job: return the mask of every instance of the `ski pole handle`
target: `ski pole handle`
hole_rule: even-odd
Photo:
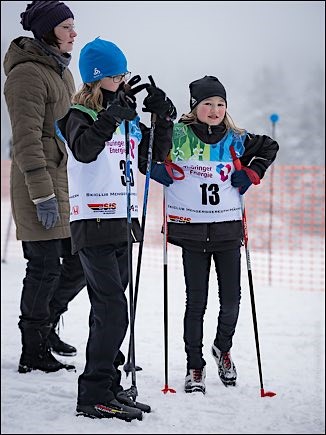
[[[230,152],[232,157],[233,163],[234,165],[236,170],[240,170],[242,169],[242,165],[240,160],[236,155],[233,144],[232,146],[231,144],[230,148]]]
[[[174,180],[182,180],[186,177],[185,176],[183,168],[172,162],[168,160],[167,160],[163,163],[165,163],[165,167],[170,177]],[[178,173],[178,175],[175,174],[174,171]]]
[[[157,116],[156,113],[152,113],[151,116],[151,122],[153,128],[153,123],[155,126]],[[152,86],[156,87],[156,85],[152,76],[153,75],[149,75],[148,78],[150,82],[150,83]]]
[[[140,82],[141,81],[141,77],[140,75],[136,75],[132,77],[126,84],[130,86],[131,87]]]
[[[141,84],[135,87],[134,86],[141,81],[141,76],[139,75],[135,75],[135,76],[131,78],[128,82],[123,85],[123,90],[128,93],[129,92],[134,96],[138,93],[140,92],[148,86],[148,84]]]
[[[148,77],[151,85],[155,87],[156,87],[156,85],[152,76],[153,75],[149,75]]]

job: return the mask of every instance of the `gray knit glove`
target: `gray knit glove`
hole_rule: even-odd
[[[36,204],[37,214],[38,219],[47,230],[54,227],[60,217],[59,215],[57,199],[55,197],[40,203]]]

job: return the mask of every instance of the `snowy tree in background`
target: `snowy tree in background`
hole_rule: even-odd
[[[308,76],[304,88],[298,97],[298,107],[299,111],[297,119],[297,128],[300,132],[298,144],[298,159],[306,164],[320,165],[325,163],[325,152],[324,148],[325,140],[325,74],[324,69],[320,66],[316,66]]]
[[[306,165],[320,165],[324,160],[325,126],[324,122],[325,116],[325,76],[324,69],[317,64],[307,76],[307,82],[293,88],[291,77],[287,77],[282,68],[276,67],[263,67],[255,76],[248,99],[247,123],[245,127],[252,133],[272,135],[272,126],[270,120],[270,115],[275,112],[280,116],[280,120],[277,124],[275,138],[279,142],[280,148],[277,158],[277,164]]]

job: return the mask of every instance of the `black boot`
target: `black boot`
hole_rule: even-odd
[[[47,342],[48,337],[51,326],[46,326],[44,327],[33,327],[21,328],[22,336],[22,352],[19,363],[18,369],[19,373],[26,373],[35,370],[40,370],[46,372],[55,372],[61,369],[74,370],[75,372],[75,366],[63,364],[57,360],[55,358],[51,353],[48,347]]]
[[[64,356],[75,356],[77,353],[77,349],[73,346],[66,343],[61,340],[59,336],[56,332],[54,327],[53,326],[49,335],[48,340],[49,347],[51,351],[59,355]]]
[[[53,325],[51,329],[50,333],[48,337],[48,344],[51,351],[59,355],[64,356],[75,356],[77,353],[77,349],[73,346],[66,343],[61,340],[59,336],[59,325],[61,314],[57,314],[51,313],[51,320]],[[63,326],[63,320],[62,323]]]

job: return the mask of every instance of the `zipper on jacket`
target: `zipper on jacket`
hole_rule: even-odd
[[[97,226],[98,229],[100,229],[100,225],[101,219],[100,218],[96,218]]]

